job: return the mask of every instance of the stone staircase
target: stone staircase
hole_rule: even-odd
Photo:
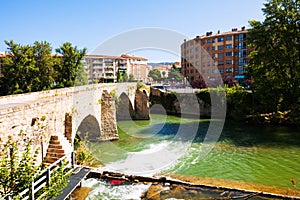
[[[71,152],[72,152],[72,148],[71,145],[68,140],[64,137],[60,137],[56,135],[52,135],[50,139],[49,145],[47,151],[46,156],[44,160],[44,164],[49,164],[53,163],[58,160],[62,157]]]

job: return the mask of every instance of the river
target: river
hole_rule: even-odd
[[[203,153],[204,142],[209,125],[212,121],[204,119],[194,119],[152,114],[150,121],[119,121],[118,125],[120,140],[118,141],[102,143],[89,143],[90,150],[110,168],[121,171],[144,174],[151,174],[159,172],[164,173],[187,175],[191,175],[199,177],[207,177],[224,180],[229,180],[259,184],[270,186],[289,188],[294,188],[291,182],[292,178],[296,183],[300,183],[300,133],[296,128],[282,127],[277,127],[265,125],[253,125],[242,123],[226,122],[220,136],[216,142],[212,141],[209,142],[209,151]],[[189,140],[177,136],[181,126],[193,128],[196,127],[196,133],[191,141],[190,133],[186,133]],[[171,151],[162,151],[167,148]]]

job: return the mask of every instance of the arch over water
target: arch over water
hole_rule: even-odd
[[[101,130],[98,122],[96,118],[92,115],[89,115],[85,117],[80,124],[77,130],[77,133],[81,139],[82,140],[93,141],[98,141],[101,135]]]
[[[134,115],[134,110],[131,102],[128,96],[124,91],[120,96],[118,100],[117,109],[117,120],[131,120]]]

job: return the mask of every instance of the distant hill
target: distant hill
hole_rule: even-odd
[[[158,63],[146,63],[149,65],[153,67],[161,65],[171,65],[175,62],[160,62]]]

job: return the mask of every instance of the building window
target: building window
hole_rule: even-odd
[[[218,71],[219,70],[215,69],[214,68],[213,73],[217,74],[215,73],[218,73]]]
[[[194,58],[194,56],[190,56],[190,60],[193,60]]]
[[[199,49],[197,46],[195,50],[197,53]]]
[[[215,43],[215,38],[213,38],[212,41],[212,43]]]
[[[226,72],[229,73],[231,73],[232,72],[232,68],[226,68]]]
[[[194,44],[194,42],[192,41],[190,41],[190,46],[193,46]]]
[[[192,48],[191,50],[190,48],[190,53],[193,53],[194,52],[194,48]]]
[[[232,44],[227,44],[226,47],[226,49],[232,49]]]
[[[210,51],[210,47],[207,47],[207,51],[209,52]]]
[[[219,69],[219,73],[224,73],[224,69]]]
[[[197,60],[199,57],[199,55],[197,53],[195,57]]]
[[[232,52],[226,52],[226,57],[232,57]]]
[[[208,68],[207,73],[208,74],[210,74],[210,70]]]
[[[190,69],[190,73],[193,74],[194,72],[193,68],[191,71]]]
[[[212,50],[215,50],[215,46],[214,47],[213,45]]]
[[[219,37],[218,40],[218,42],[223,42],[224,40],[224,38],[223,37]]]
[[[235,52],[234,55],[236,57],[240,56],[239,55],[239,52]]]
[[[226,36],[226,41],[231,41],[232,40],[232,36]]]
[[[216,58],[216,54],[212,54],[212,58],[215,59]]]
[[[210,44],[211,42],[210,38],[209,40],[208,38],[207,43]]]
[[[222,61],[218,61],[218,66],[220,66],[224,65],[224,62]]]
[[[232,65],[232,60],[226,60],[226,64],[228,65]]]
[[[204,70],[202,70],[202,74],[205,74],[207,72]]]
[[[204,44],[206,43],[204,39],[202,42],[202,45],[206,45]]]
[[[221,44],[219,47],[218,45],[218,50],[223,50],[223,46]]]
[[[199,66],[199,62],[196,62],[195,65],[198,66]]]
[[[209,63],[208,61],[207,66],[210,66],[210,62]]]
[[[224,56],[224,54],[222,53],[218,53],[218,58],[223,58]]]

